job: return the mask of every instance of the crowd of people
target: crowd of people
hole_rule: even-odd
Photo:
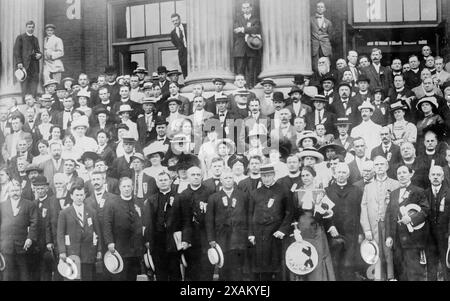
[[[194,85],[192,95],[180,94],[179,71],[160,66],[155,77],[141,66],[130,75],[118,75],[115,66],[106,66],[103,74],[91,79],[85,74],[60,80],[51,77],[45,82],[43,95],[24,93],[24,105],[0,108],[0,238],[0,274],[3,280],[67,281],[57,266],[73,257],[79,258],[77,279],[84,281],[134,281],[141,278],[160,281],[223,280],[227,281],[332,280],[344,281],[367,280],[435,281],[449,279],[450,147],[447,133],[450,127],[450,73],[445,72],[444,58],[432,56],[430,47],[424,46],[421,57],[412,54],[407,63],[393,58],[391,66],[381,66],[382,52],[375,47],[369,55],[361,55],[352,49],[346,58],[337,59],[335,69],[319,47],[316,70],[312,76],[296,75],[289,93],[278,91],[274,79],[261,79],[259,91],[248,89],[245,75],[235,75],[235,90],[225,92],[226,81],[220,78],[211,79],[216,91],[209,97],[201,84]],[[319,256],[309,272],[301,275],[291,272],[284,255],[291,244],[303,240],[311,244]],[[112,270],[103,259],[114,253],[121,265]],[[362,250],[361,245],[371,244],[376,252],[373,263]],[[212,265],[211,249],[215,249],[222,259]],[[308,96],[307,90],[318,92]]]

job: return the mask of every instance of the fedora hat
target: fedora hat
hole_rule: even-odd
[[[72,122],[71,127],[73,129],[77,129],[75,128],[82,127],[89,128],[89,124],[88,117],[86,116],[82,116],[76,119]]]
[[[246,42],[249,48],[253,49],[254,50],[260,50],[263,46],[263,42],[261,36],[256,34],[257,35],[248,35]]]
[[[143,154],[139,153],[137,153],[133,154],[130,158],[130,162],[132,162],[136,159],[138,159],[142,161],[143,162],[145,162],[145,158]]]
[[[450,88],[450,81],[448,81],[444,83],[441,87],[442,93],[443,91],[445,95],[445,90],[448,88]]]
[[[42,94],[40,98],[38,99],[41,101],[52,101],[55,99],[49,94]]]
[[[286,100],[283,93],[281,92],[274,92],[273,95],[273,102],[286,102]]]
[[[180,99],[172,97],[172,98],[167,99],[167,104],[170,104],[172,102],[176,102],[179,106],[183,103],[182,102]]]
[[[59,82],[53,79],[51,79],[49,80],[44,83],[44,87],[46,87],[50,85],[54,85],[58,86],[59,84]]]
[[[150,270],[155,271],[155,267],[152,256],[149,249],[147,249],[147,251],[144,255],[144,263],[147,269],[152,269]]]
[[[224,255],[220,246],[216,242],[216,246],[213,248],[209,248],[207,253],[208,257],[209,260],[212,265],[217,265],[218,268],[222,268],[224,264]]]
[[[347,86],[351,91],[352,87],[351,84],[347,82],[343,81],[341,81],[338,86],[337,89],[339,90],[340,87],[345,86]]]
[[[58,272],[64,277],[70,280],[72,280],[79,279],[80,275],[80,259],[78,256],[72,255],[68,257],[67,257],[65,261],[61,259],[59,261],[57,268]]]
[[[166,118],[159,116],[158,116],[155,121],[155,126],[162,125],[168,125],[169,123],[166,119]]]
[[[49,185],[48,181],[46,177],[42,175],[40,175],[35,178],[34,178],[32,182],[33,186],[47,186]]]
[[[290,96],[292,96],[292,94],[297,93],[297,92],[301,94],[303,94],[303,90],[301,89],[297,86],[293,86],[288,94]]]
[[[159,66],[157,69],[157,74],[166,73],[168,72],[167,68],[164,66]]]
[[[297,275],[305,275],[310,273],[317,267],[318,263],[318,254],[316,249],[310,242],[303,240],[301,241],[297,241],[293,243],[287,248],[285,256],[285,261],[286,265],[291,272]]]
[[[56,29],[56,26],[53,24],[46,24],[44,28],[44,30],[47,30],[49,28]]]
[[[397,110],[409,111],[409,110],[408,106],[402,103],[402,101],[397,101],[399,102],[396,102],[390,105],[390,110],[391,112],[395,112]]]
[[[66,91],[66,89],[62,83],[61,83],[57,85],[56,90],[57,91]]]
[[[142,67],[138,67],[137,69],[133,71],[133,74],[141,73],[145,74],[148,74],[148,70],[147,72],[146,68]]]
[[[21,68],[17,69],[14,73],[14,74],[16,78],[19,82],[23,82],[25,81],[27,77],[27,73],[25,68]]]
[[[333,143],[325,145],[321,147],[320,147],[318,151],[325,157],[326,157],[326,153],[329,148],[331,148],[335,150],[336,154],[340,154],[344,156],[345,156],[346,152],[345,148],[343,146]]]
[[[260,83],[262,87],[263,86],[266,84],[269,84],[273,86],[274,87],[276,87],[276,84],[272,78],[267,78],[263,79]]]
[[[4,257],[2,253],[0,253],[0,272],[3,272],[5,270],[6,266],[6,262]]]
[[[306,157],[313,157],[317,159],[317,163],[320,163],[324,161],[324,157],[321,153],[314,149],[304,149],[303,151],[298,154],[299,158],[302,159]]]
[[[361,256],[364,261],[365,262],[370,265],[373,265],[377,263],[379,259],[379,249],[377,244],[374,240],[370,241],[368,240],[364,240],[361,244],[360,248],[360,252]]]
[[[373,112],[375,111],[375,107],[368,101],[366,101],[362,103],[358,108],[359,111],[362,111],[364,109],[369,109]]]
[[[115,274],[122,272],[124,265],[123,260],[121,256],[118,252],[117,249],[113,254],[109,251],[106,252],[104,256],[104,262],[105,266],[110,273]]]
[[[182,75],[182,71],[181,73],[178,69],[173,69],[175,70],[170,70],[167,75],[169,76],[176,75]]]
[[[127,104],[123,105],[121,105],[118,112],[119,115],[125,112],[131,112],[135,111],[131,108],[131,106]]]
[[[301,74],[298,74],[294,76],[294,78],[293,83],[297,85],[301,85],[305,84],[305,76]]]
[[[422,104],[427,102],[432,106],[433,106],[435,110],[439,108],[439,105],[436,98],[432,96],[430,97],[424,97],[419,100],[416,106],[417,110],[421,110],[421,106]]]

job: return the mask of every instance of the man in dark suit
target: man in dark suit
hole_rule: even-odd
[[[14,62],[17,69],[25,69],[27,74],[26,79],[21,84],[23,98],[27,94],[32,94],[35,98],[37,95],[37,88],[39,81],[39,61],[42,57],[38,39],[33,34],[35,29],[35,25],[34,21],[28,21],[26,24],[26,33],[19,35],[16,39],[14,46]]]
[[[4,255],[6,263],[6,267],[3,273],[3,280],[8,281],[26,281],[30,280],[29,271],[28,252],[34,242],[37,238],[37,212],[36,205],[29,200],[21,199],[21,186],[18,181],[12,180],[9,187],[8,196],[6,200],[0,204],[0,252]]]
[[[146,161],[144,155],[140,153],[135,153],[131,158],[132,176],[134,191],[135,200],[143,207],[144,202],[146,202],[151,195],[155,194],[157,190],[156,183],[154,178],[144,173],[145,161]]]
[[[391,178],[395,178],[396,171],[392,170],[392,167],[397,166],[402,160],[399,146],[392,143],[392,135],[390,127],[383,127],[380,133],[382,143],[371,151],[371,160],[373,161],[377,156],[381,156],[387,159],[389,164],[388,175]]]
[[[173,45],[178,49],[178,53],[179,63],[182,69],[183,75],[185,79],[188,75],[187,64],[187,35],[186,24],[182,24],[180,14],[175,13],[171,15],[172,22],[175,28],[171,31],[171,40]]]
[[[160,86],[162,98],[163,100],[168,98],[170,94],[169,88],[170,82],[167,78],[168,71],[166,67],[164,66],[159,66],[157,69],[158,79],[155,83],[155,85]]]
[[[212,177],[203,181],[202,185],[206,187],[211,191],[216,192],[218,192],[222,190],[221,176],[222,172],[225,167],[225,163],[223,159],[219,157],[215,157],[211,160],[211,164],[210,166]]]
[[[158,189],[148,200],[145,206],[144,213],[145,237],[144,241],[146,246],[150,251],[154,259],[156,277],[158,281],[177,281],[181,280],[180,268],[179,266],[180,258],[174,238],[174,233],[181,231],[184,224],[190,222],[188,212],[182,212],[179,200],[176,197],[178,193],[171,188],[172,181],[170,175],[164,172],[157,176],[157,183]]]
[[[117,179],[124,177],[131,177],[132,173],[130,166],[131,160],[131,156],[133,155],[134,149],[136,142],[133,137],[123,137],[123,147],[125,152],[124,156],[119,157],[114,160],[112,166],[111,172],[111,176]]]
[[[421,68],[418,56],[413,54],[409,58],[409,64],[411,69],[405,73],[404,72],[404,76],[406,84],[406,88],[410,90],[420,85],[422,80],[421,79],[421,72],[422,68]]]
[[[212,81],[215,91],[214,90],[214,95],[207,99],[206,102],[205,106],[205,110],[214,114],[218,113],[217,112],[216,106],[217,98],[225,96],[223,92],[224,88],[226,84],[225,80],[221,78],[214,78]]]
[[[85,191],[83,186],[77,186],[71,187],[71,197],[73,200],[73,204],[61,212],[58,219],[57,236],[59,252],[59,258],[64,261],[68,257],[74,255],[80,258],[81,265],[79,275],[81,281],[93,281],[94,265],[96,259],[101,259],[101,241],[99,225],[95,212],[84,204],[85,196]]]
[[[121,197],[105,204],[104,229],[104,239],[109,251],[113,253],[117,251],[123,259],[124,266],[122,271],[118,274],[111,275],[114,281],[135,281],[138,274],[140,274],[140,263],[139,259],[143,254],[143,248],[144,244],[143,239],[143,217],[144,207],[138,204],[133,196],[133,183],[130,178],[125,177],[120,180],[119,187]]]
[[[438,281],[438,263],[440,262],[442,267],[444,280],[448,282],[449,276],[449,270],[446,265],[446,254],[448,246],[448,237],[450,217],[450,197],[449,188],[443,185],[445,175],[442,166],[434,166],[430,169],[429,176],[431,186],[425,190],[425,194],[430,203],[430,210],[428,218],[430,227],[430,235],[428,236],[426,253],[427,259],[427,281]]]
[[[258,63],[258,59],[260,56],[260,51],[250,48],[247,44],[248,35],[261,35],[261,27],[260,20],[252,14],[253,8],[252,4],[245,0],[242,4],[242,10],[243,14],[237,16],[234,22],[234,39],[233,56],[235,60],[235,74],[244,74],[250,89],[256,85],[256,67]]]
[[[151,98],[144,98],[142,102],[142,108],[145,114],[138,116],[136,123],[138,131],[139,137],[139,141],[142,146],[146,146],[148,143],[150,141],[156,137],[156,132],[155,128],[156,126],[156,122],[158,119],[156,115],[156,108],[155,103],[151,101]]]
[[[341,82],[338,87],[339,98],[334,100],[330,107],[330,111],[336,114],[336,118],[348,118],[352,124],[352,128],[353,127],[359,124],[361,119],[361,114],[359,113],[358,106],[361,105],[357,103],[356,100],[351,98],[351,86],[346,82]]]
[[[120,100],[120,86],[118,82],[116,81],[117,75],[117,71],[115,67],[113,66],[106,66],[105,69],[104,73],[106,74],[107,82],[108,83],[104,86],[108,89],[109,96],[111,100],[113,103]]]
[[[331,134],[335,135],[336,133],[335,123],[336,119],[336,115],[324,109],[327,101],[323,95],[316,95],[313,100],[314,107],[315,107],[314,111],[310,113],[305,115],[306,127],[307,130],[315,130],[316,124],[324,124],[327,134]]]
[[[371,56],[372,64],[369,66],[362,69],[362,73],[369,79],[371,91],[373,92],[376,88],[381,88],[386,96],[389,91],[391,85],[392,79],[391,80],[392,73],[389,67],[382,66],[381,63],[382,55],[382,51],[375,47],[372,51]]]
[[[331,41],[333,34],[334,27],[330,20],[326,19],[324,16],[326,9],[324,2],[318,2],[316,8],[316,13],[311,19],[311,35],[312,51],[313,65],[315,69],[318,61],[320,57],[332,57],[332,48]]]

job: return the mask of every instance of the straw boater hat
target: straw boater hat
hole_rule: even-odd
[[[169,77],[173,75],[182,75],[182,71],[181,73],[178,69],[173,69],[175,70],[170,70],[167,74]]]
[[[84,97],[90,99],[91,97],[89,92],[84,91],[80,91],[77,93],[77,97]]]
[[[366,101],[362,103],[358,108],[359,111],[362,111],[364,109],[369,109],[373,112],[375,111],[375,107],[368,101]]]
[[[126,112],[133,112],[133,110],[130,105],[126,104],[127,105],[121,105],[118,112],[119,115]]]
[[[150,270],[155,271],[155,267],[152,256],[149,249],[147,249],[147,251],[144,255],[144,263],[147,268],[148,269],[152,269]]]
[[[59,82],[53,79],[52,79],[48,80],[48,81],[44,83],[44,87],[46,87],[50,85],[54,85],[58,86]]]
[[[14,74],[16,78],[19,82],[23,82],[25,81],[27,77],[27,73],[25,68],[21,68],[17,69],[14,73]]]
[[[124,265],[123,260],[121,256],[118,252],[117,249],[113,254],[109,251],[106,252],[104,256],[104,263],[109,272],[113,274],[117,274],[121,272],[122,272]]]
[[[74,255],[70,255],[72,256],[67,257],[65,261],[64,262],[61,258],[59,261],[57,268],[58,272],[64,277],[70,280],[72,280],[79,279],[80,275],[81,261],[79,257]]]
[[[336,126],[343,125],[352,125],[352,123],[349,118],[345,117],[341,118],[339,118],[337,119],[335,124]]]
[[[273,165],[272,164],[269,164],[261,166],[260,170],[260,174],[275,173],[275,170]]]
[[[379,259],[379,249],[377,244],[374,240],[370,241],[368,240],[364,240],[361,244],[360,249],[360,253],[362,258],[367,264],[372,265],[377,263]]]
[[[265,84],[269,84],[273,86],[274,87],[276,87],[276,84],[272,78],[268,78],[264,79],[260,82],[261,86],[264,86]]]
[[[213,248],[209,248],[207,253],[208,257],[209,260],[212,265],[216,265],[218,268],[222,268],[224,264],[224,255],[220,246],[216,242],[216,246]]]
[[[148,74],[148,71],[143,67],[138,67],[137,69],[133,71],[133,74],[141,73],[146,74]]]
[[[317,159],[317,162],[315,163],[320,163],[324,161],[324,156],[319,152],[315,149],[304,149],[303,151],[299,153],[298,157],[302,160],[306,157],[313,157]]]
[[[224,85],[226,85],[226,83],[224,79],[222,78],[214,78],[212,81],[213,85],[214,84],[217,82],[219,82],[223,84]]]
[[[52,101],[55,99],[49,94],[44,94],[38,99],[41,101]]]

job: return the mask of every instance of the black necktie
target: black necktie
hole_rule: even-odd
[[[180,36],[181,41],[182,40],[184,46],[184,35],[182,30],[180,26],[179,30]]]

